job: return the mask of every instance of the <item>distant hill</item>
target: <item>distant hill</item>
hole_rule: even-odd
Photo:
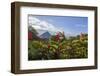
[[[49,39],[51,36],[51,34],[47,31],[45,32],[41,35],[40,34],[40,38],[45,39]]]

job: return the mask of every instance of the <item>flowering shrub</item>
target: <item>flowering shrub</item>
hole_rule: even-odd
[[[63,31],[63,33],[59,32],[55,35],[51,36],[51,38],[47,41],[43,40],[45,41],[41,40],[40,41],[38,40],[29,40],[28,45],[28,49],[29,53],[28,51],[29,58],[27,59],[32,60],[42,60],[47,59],[45,60],[54,59],[69,59],[82,58],[86,58],[88,57],[87,48],[87,35],[85,35],[85,36],[81,41],[80,38],[76,36],[77,37],[70,37],[68,40],[65,36]]]

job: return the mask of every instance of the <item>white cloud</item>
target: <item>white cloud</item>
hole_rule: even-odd
[[[29,26],[32,26],[33,27],[37,30],[44,30],[45,31],[46,30],[51,32],[55,32],[62,31],[61,28],[58,28],[56,27],[52,24],[46,21],[38,19],[38,18],[31,16],[29,16]]]
[[[40,22],[40,20],[32,16],[29,16],[28,19],[29,19],[29,23],[36,23]]]

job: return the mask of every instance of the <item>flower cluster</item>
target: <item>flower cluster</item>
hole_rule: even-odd
[[[54,40],[52,40],[58,43],[64,38],[64,33],[59,32],[58,31],[54,37]],[[61,45],[57,45],[59,49],[60,48],[61,50],[62,46]],[[47,47],[48,47],[48,50],[51,46],[49,43]]]
[[[58,32],[56,36],[55,35],[55,40],[58,41],[60,40],[60,34]]]

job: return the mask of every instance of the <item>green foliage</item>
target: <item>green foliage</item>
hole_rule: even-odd
[[[80,36],[79,35],[75,37],[71,37],[67,39],[63,34],[61,39],[60,40],[60,36],[56,36],[56,35],[51,37],[48,41],[42,40],[38,41],[40,40],[29,40],[28,45],[28,57],[29,55],[28,59],[31,60],[42,60],[57,59],[70,59],[83,58],[87,58],[88,56],[88,39],[87,41],[88,37],[87,34],[84,34],[84,36],[82,40],[80,40]]]

